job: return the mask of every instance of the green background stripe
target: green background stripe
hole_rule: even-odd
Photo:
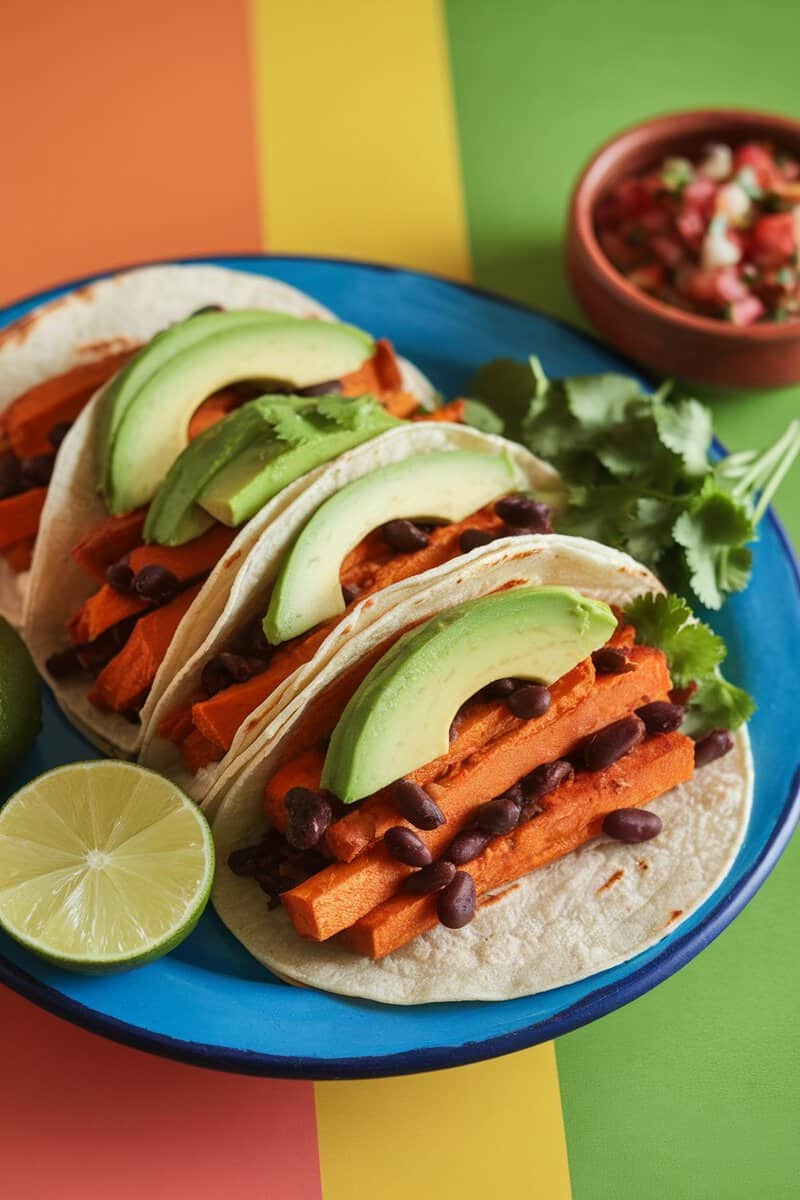
[[[800,115],[796,1],[786,0],[758,9],[739,0],[665,0],[660,4],[582,0],[503,0],[449,0],[447,14],[472,253],[477,281],[571,320],[582,321],[565,283],[561,261],[562,232],[570,186],[584,159],[613,131],[653,113],[710,104],[760,107]],[[800,969],[797,932],[800,891],[800,841],[795,841],[766,885],[741,917],[697,961],[640,1001],[558,1042],[558,1058],[575,1200],[788,1198],[800,1194],[800,1039],[797,1028]],[[717,433],[732,447],[764,444],[800,409],[800,387],[770,394],[714,396]],[[777,505],[796,542],[800,541],[800,468],[795,467]],[[770,652],[767,632],[760,654]]]

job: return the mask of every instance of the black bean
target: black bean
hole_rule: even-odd
[[[229,647],[232,652],[248,657],[260,659],[267,663],[274,653],[274,649],[267,640],[263,627],[262,617],[258,617],[251,621],[232,638]]]
[[[232,681],[230,675],[220,663],[217,657],[209,660],[204,666],[201,673],[201,685],[206,694],[210,698],[231,685]]]
[[[552,699],[550,691],[546,686],[535,684],[522,684],[508,697],[507,704],[512,714],[520,719],[527,720],[542,716],[549,709]]]
[[[508,697],[514,692],[519,685],[519,681],[512,678],[502,678],[491,683],[482,690],[481,696],[487,699],[499,699]]]
[[[505,523],[498,532],[497,536],[505,538],[520,537],[529,537],[533,535],[534,531],[529,528],[512,525]]]
[[[131,707],[122,711],[121,715],[129,724],[136,725],[141,725],[141,715],[139,710],[135,707]]]
[[[72,423],[68,421],[61,421],[52,426],[47,435],[47,439],[54,451],[59,449],[67,434],[71,428]]]
[[[298,388],[296,394],[302,397],[314,397],[340,394],[342,391],[342,382],[338,379],[333,379],[306,386],[302,388]]]
[[[285,797],[285,805],[289,818],[289,823],[285,836],[289,845],[300,850],[308,850],[318,844],[332,820],[332,809],[327,797],[304,787],[296,787],[289,790]]]
[[[574,765],[565,759],[560,759],[549,763],[543,764],[531,771],[521,782],[522,789],[527,801],[539,800],[574,778],[575,772]]]
[[[20,474],[23,487],[30,489],[49,485],[52,474],[55,460],[55,455],[51,453],[32,456],[22,459],[20,463]]]
[[[168,569],[156,564],[144,566],[136,575],[133,584],[134,591],[142,598],[156,605],[165,605],[175,598],[180,591],[181,585],[176,575]]]
[[[342,586],[342,594],[345,606],[348,606],[359,598],[360,594],[360,589],[353,585],[346,584]]]
[[[461,553],[468,553],[477,548],[485,546],[496,540],[498,535],[497,531],[491,531],[471,528],[463,531],[458,539]]]
[[[416,827],[425,830],[432,830],[444,824],[446,819],[440,808],[420,785],[411,780],[401,779],[395,783],[392,789],[392,800],[400,815]]]
[[[478,828],[468,828],[461,831],[451,842],[444,856],[450,861],[459,866],[471,861],[484,851],[490,840],[490,835]]]
[[[437,900],[437,913],[440,923],[449,928],[457,929],[469,924],[475,916],[477,904],[475,884],[471,876],[465,872],[457,872],[452,880],[439,894]]]
[[[118,623],[107,630],[92,642],[76,647],[76,653],[83,669],[96,675],[116,656],[126,643],[135,625],[136,617],[132,616]]]
[[[447,859],[441,859],[434,862],[409,876],[405,882],[405,888],[411,892],[426,894],[438,891],[447,886],[452,880],[456,873],[456,866]]]
[[[722,729],[717,729],[710,732],[695,743],[694,752],[694,761],[696,769],[704,766],[728,753],[733,747],[733,739],[729,731]]]
[[[62,679],[81,672],[83,668],[76,651],[73,647],[52,654],[45,662],[47,672],[55,679]]]
[[[581,745],[581,758],[584,765],[589,771],[596,771],[610,766],[632,750],[645,736],[645,724],[638,716],[629,716],[609,724],[588,737]]]
[[[496,514],[504,521],[513,526],[524,528],[527,533],[552,533],[550,507],[530,497],[522,495],[512,495],[503,498],[496,503],[494,507]]]
[[[617,647],[605,646],[593,652],[591,656],[596,672],[601,675],[613,675],[626,673],[634,669],[634,665],[629,660],[625,651]]]
[[[0,455],[0,500],[17,494],[23,490],[23,485],[19,461],[13,453],[8,452]]]
[[[500,836],[511,832],[517,825],[519,821],[521,806],[512,795],[502,795],[479,806],[474,814],[476,823],[481,831],[493,836]]]
[[[535,799],[524,801],[520,808],[520,814],[518,820],[518,825],[523,825],[527,823],[544,811],[543,806]]]
[[[106,582],[120,594],[130,594],[133,589],[135,574],[131,566],[123,560],[110,565],[106,570],[105,575]]]
[[[250,658],[226,651],[217,656],[219,663],[228,673],[234,682],[245,682],[252,677],[253,672]]]
[[[408,553],[419,550],[427,546],[429,542],[429,535],[422,530],[410,520],[398,519],[387,522],[382,528],[382,536],[389,547],[397,552]]]
[[[677,731],[684,720],[685,710],[683,706],[666,701],[653,701],[637,709],[636,714],[644,723],[647,735],[654,735]]]
[[[225,311],[222,305],[216,304],[207,304],[190,313],[188,319],[198,316],[212,313],[216,313]]]
[[[639,808],[621,808],[607,814],[603,821],[602,828],[604,833],[616,840],[628,843],[637,843],[646,841],[658,835],[662,829],[662,821],[657,814]]]
[[[233,873],[242,877],[252,877],[257,873],[258,863],[256,848],[251,846],[238,849],[231,852],[228,858],[228,866]]]
[[[432,861],[431,851],[413,831],[404,826],[396,826],[387,830],[384,836],[384,844],[392,857],[408,866],[417,867],[424,867],[429,865]]]

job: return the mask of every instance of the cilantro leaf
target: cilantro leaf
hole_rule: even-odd
[[[730,683],[721,677],[712,675],[701,682],[696,693],[691,698],[688,705],[686,719],[682,727],[683,731],[696,738],[714,729],[722,728],[732,730],[737,729],[749,719],[755,710],[755,704],[751,696],[744,690]]]
[[[496,360],[479,371],[471,393],[502,422],[503,431],[559,470],[570,494],[570,504],[555,521],[558,531],[590,537],[627,552],[665,576],[670,586],[693,594],[709,608],[719,608],[727,594],[744,589],[750,576],[750,543],[761,515],[800,450],[800,421],[793,421],[774,445],[759,453],[744,451],[712,465],[708,456],[712,429],[710,411],[694,398],[674,396],[668,383],[649,395],[634,380],[618,373],[547,380],[536,357],[526,361]],[[498,427],[481,407],[474,415],[479,428],[495,431]]]
[[[664,652],[673,682],[678,687],[685,687],[694,682],[698,685],[688,704],[682,731],[696,738],[714,728],[736,729],[751,716],[756,706],[748,693],[724,679],[718,669],[727,652],[723,640],[706,625],[694,620],[691,610],[683,599],[672,594],[658,595],[652,593],[635,598],[624,609],[625,619],[636,628],[637,643],[658,647]]]
[[[537,372],[538,362],[532,359],[522,362],[507,358],[493,360],[482,367],[477,373],[470,387],[470,394],[488,405],[502,424],[505,436],[521,441],[523,424],[528,413],[530,404],[537,392],[538,381],[541,377],[541,372]]]
[[[505,427],[503,419],[491,408],[482,401],[469,397],[465,402],[464,419],[467,424],[485,433],[502,435]]]
[[[631,406],[636,406],[642,395],[638,384],[632,377],[611,373],[601,375],[574,377],[564,381],[564,387],[570,411],[584,429],[605,430],[616,427],[630,415]]]
[[[684,548],[692,588],[706,608],[719,609],[724,599],[724,593],[741,590],[749,579],[749,562],[744,544],[756,536],[748,505],[721,488],[712,475],[707,475],[699,493],[676,521],[673,530],[675,541]]]
[[[638,642],[660,648],[666,656],[673,683],[678,687],[684,687],[711,674],[724,658],[726,653],[724,642],[705,624],[694,621],[691,610],[684,600],[672,594],[658,595],[650,593],[634,599],[625,609],[625,617],[636,629]]]
[[[684,398],[673,404],[660,403],[654,406],[653,414],[660,441],[681,459],[687,474],[691,476],[704,476],[708,470],[708,451],[712,434],[711,414],[707,408],[694,399]]]

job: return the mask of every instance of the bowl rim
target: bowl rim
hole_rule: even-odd
[[[699,133],[707,124],[712,137],[715,120],[724,128],[739,125],[759,125],[778,134],[790,135],[800,143],[800,121],[790,116],[753,109],[708,106],[658,114],[625,127],[606,139],[592,154],[581,170],[572,190],[569,206],[569,221],[571,232],[588,259],[590,267],[603,286],[630,307],[645,311],[652,318],[678,331],[720,338],[730,343],[757,345],[767,343],[787,344],[800,339],[800,318],[783,323],[757,323],[750,326],[735,326],[719,319],[690,313],[652,297],[628,281],[613,265],[603,250],[595,234],[593,215],[598,197],[595,177],[604,167],[607,161],[623,149],[626,143],[644,134],[653,142],[666,134]]]

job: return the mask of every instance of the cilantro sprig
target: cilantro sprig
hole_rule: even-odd
[[[715,728],[735,729],[749,719],[755,708],[754,702],[747,692],[725,680],[719,672],[719,668],[727,653],[724,641],[706,625],[695,620],[687,603],[675,594],[658,595],[650,593],[636,598],[624,608],[624,617],[636,630],[637,643],[660,648],[664,652],[673,682],[680,689],[696,683],[696,691],[689,697],[683,730],[696,738]]]
[[[745,588],[751,569],[750,541],[769,501],[800,450],[800,421],[793,421],[781,438],[764,452],[746,451],[713,463],[708,456],[713,427],[708,409],[694,398],[672,396],[669,384],[648,395],[628,376],[612,374],[548,380],[535,356],[525,362],[506,359],[492,361],[478,372],[470,391],[476,402],[474,412],[486,429],[493,414],[493,430],[519,441],[559,469],[569,488],[569,506],[556,522],[559,531],[588,537],[627,551],[661,575],[673,590],[692,594],[709,609],[719,609],[727,595]]]

